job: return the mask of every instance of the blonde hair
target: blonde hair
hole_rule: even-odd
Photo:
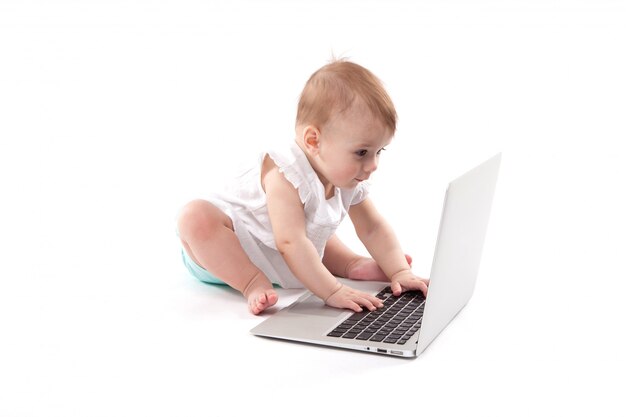
[[[340,58],[340,60],[334,60],[313,73],[305,85],[299,99],[296,121],[296,126],[307,124],[313,124],[320,127],[328,122],[333,112],[342,112],[350,108],[356,98],[360,98],[373,116],[379,119],[394,134],[396,129],[397,115],[394,105],[379,79],[367,69],[359,65]]]

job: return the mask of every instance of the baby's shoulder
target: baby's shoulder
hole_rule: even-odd
[[[265,181],[276,181],[280,179],[280,169],[278,166],[270,156],[269,154],[265,154],[261,162],[260,176],[260,180],[263,187],[265,190]]]
[[[268,155],[266,155],[261,164],[260,177],[261,184],[265,192],[267,192],[267,186],[270,185],[274,187],[279,187],[285,190],[291,190],[296,191],[300,185],[299,181],[294,181],[294,178],[288,174],[285,170],[275,163],[275,161]]]

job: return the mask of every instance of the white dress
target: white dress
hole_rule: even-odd
[[[308,161],[304,153],[294,141],[290,146],[284,149],[273,150],[260,155],[253,167],[236,176],[233,182],[222,192],[209,195],[208,200],[219,208],[232,219],[235,232],[244,250],[252,262],[273,282],[284,288],[303,288],[302,284],[292,273],[283,258],[277,250],[267,210],[266,197],[260,181],[262,163],[266,154],[270,157],[285,177],[297,190],[304,207],[306,223],[306,233],[322,259],[326,244],[348,212],[350,206],[362,202],[368,195],[369,184],[365,182],[359,183],[354,189],[342,189],[335,187],[335,195],[331,198],[326,200],[324,187]]]

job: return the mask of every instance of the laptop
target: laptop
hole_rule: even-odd
[[[390,282],[362,281],[337,278],[342,282],[356,289],[373,294],[382,299],[385,307],[371,312],[365,310],[361,313],[326,306],[323,301],[308,291],[293,303],[274,314],[251,330],[254,335],[279,339],[402,357],[413,358],[420,355],[467,303],[473,294],[502,154],[498,154],[450,183],[446,192],[431,272],[429,288],[427,297],[416,291],[406,292],[398,297],[393,296],[388,288]]]

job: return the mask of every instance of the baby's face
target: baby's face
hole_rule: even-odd
[[[381,151],[391,142],[392,136],[390,129],[386,128],[382,122],[372,117],[369,111],[356,107],[347,111],[327,123],[321,131],[319,153],[317,158],[317,170],[324,185],[331,184],[340,188],[353,188],[360,182],[368,179],[377,168]]]

